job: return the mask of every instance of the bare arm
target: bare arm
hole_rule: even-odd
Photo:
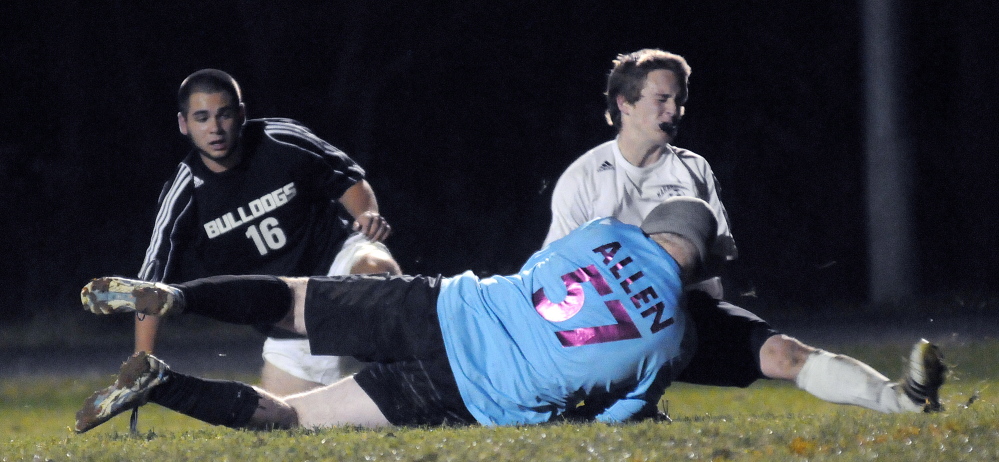
[[[362,180],[352,186],[340,197],[339,201],[355,219],[353,229],[362,233],[373,241],[384,241],[391,233],[391,227],[385,219],[380,215],[376,197],[368,181]]]
[[[159,320],[157,316],[146,315],[142,316],[137,316],[135,320],[135,352],[144,351],[148,353],[153,353],[157,335]]]
[[[165,183],[158,202],[158,210],[149,246],[138,275],[139,280],[162,282],[167,269],[166,264],[177,251],[174,247],[176,242],[172,233],[178,219],[190,205],[193,200],[193,176],[188,166],[182,162],[178,165],[175,177]],[[143,351],[153,353],[157,336],[159,320],[156,316],[137,316],[135,322],[135,352]]]

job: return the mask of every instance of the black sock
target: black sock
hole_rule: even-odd
[[[292,308],[293,297],[291,289],[280,278],[273,276],[214,276],[174,285],[181,290],[184,296],[184,312],[198,314],[225,322],[236,324],[273,324],[283,319]]]
[[[240,382],[203,379],[170,371],[168,380],[151,391],[148,400],[180,413],[213,425],[221,425],[232,428],[242,428],[246,426],[259,404],[260,396],[251,386]]]

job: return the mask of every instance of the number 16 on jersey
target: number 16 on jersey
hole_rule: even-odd
[[[261,255],[267,255],[270,251],[281,249],[287,242],[286,236],[280,227],[277,219],[273,217],[268,217],[256,225],[250,225],[247,229],[246,236],[252,240]]]

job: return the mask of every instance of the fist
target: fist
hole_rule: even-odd
[[[391,227],[385,218],[376,212],[369,211],[363,213],[354,220],[353,229],[362,233],[370,240],[376,242],[382,241],[389,237],[391,233]]]

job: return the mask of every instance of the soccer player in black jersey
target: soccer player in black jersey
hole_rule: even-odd
[[[178,94],[178,124],[181,133],[190,139],[194,149],[177,167],[174,177],[167,181],[159,200],[159,211],[139,277],[152,282],[177,282],[203,276],[233,274],[324,275],[359,273],[401,273],[398,265],[382,242],[392,229],[380,214],[376,197],[362,170],[348,155],[321,139],[300,123],[287,119],[247,119],[239,85],[227,72],[206,68],[190,75],[181,85]],[[304,337],[269,326],[258,326],[268,335],[263,351],[262,387],[280,396],[335,382],[349,366],[341,358],[311,355]],[[135,350],[153,352],[159,320],[153,316],[137,318]]]

